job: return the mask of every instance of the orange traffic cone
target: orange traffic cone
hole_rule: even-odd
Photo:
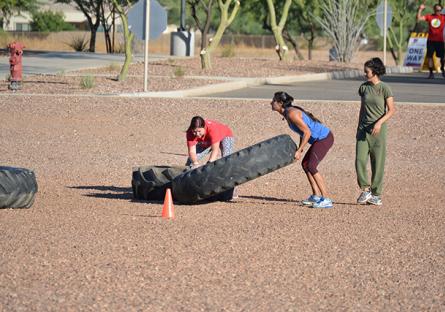
[[[174,207],[171,192],[170,188],[167,188],[165,196],[163,208],[162,213],[162,218],[169,218],[174,219]]]

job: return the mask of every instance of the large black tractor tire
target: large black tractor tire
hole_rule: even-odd
[[[132,179],[132,184],[133,196],[135,199],[148,200],[163,200],[167,188],[172,188],[171,181],[177,176],[185,172],[189,168],[185,166],[170,167],[172,166],[147,166],[145,167],[133,168]]]
[[[11,167],[4,166],[0,166],[0,208],[30,208],[34,202],[35,194],[38,189],[36,178],[34,172],[28,169]]]
[[[186,172],[175,178],[172,182],[172,193],[174,200],[182,203],[189,204],[194,203],[227,191],[239,185],[288,165],[294,161],[294,157],[297,147],[295,143],[289,135],[280,135],[246,148],[201,167]]]
[[[135,199],[152,201],[164,201],[166,189],[168,188],[172,189],[172,180],[186,171],[190,169],[188,166],[147,166],[141,167],[133,168],[132,179],[132,186],[133,196]],[[233,194],[233,188],[227,191],[206,199],[206,201],[227,201],[231,199]]]

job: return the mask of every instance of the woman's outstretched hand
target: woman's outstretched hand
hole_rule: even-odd
[[[297,150],[294,157],[295,157],[295,161],[296,159],[297,161],[301,159],[302,153],[300,150]]]

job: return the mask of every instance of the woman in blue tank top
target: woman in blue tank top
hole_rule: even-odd
[[[324,180],[317,168],[319,164],[332,146],[334,141],[333,135],[329,128],[322,123],[310,113],[300,107],[292,105],[294,98],[285,92],[276,92],[271,102],[272,110],[276,111],[282,115],[292,130],[300,135],[300,143],[295,155],[295,160],[300,160],[305,149],[309,145],[311,145],[302,160],[302,167],[306,174],[312,189],[312,194],[307,199],[302,201],[303,205],[315,208],[333,208],[333,201],[329,198],[327,188]]]

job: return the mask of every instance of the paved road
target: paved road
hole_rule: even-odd
[[[55,52],[27,51],[25,50],[23,61],[23,70],[24,74],[54,74],[87,68],[104,67],[114,63],[122,63],[125,55],[96,53],[70,52]],[[9,57],[3,52],[0,57],[0,77],[4,77],[9,74]],[[150,55],[148,60],[154,60],[171,57],[166,55]],[[143,61],[143,56],[136,55],[132,61]]]
[[[246,88],[234,91],[206,95],[206,97],[232,98],[265,99],[271,99],[274,92],[282,90],[287,92],[292,95],[297,99],[314,100],[330,100],[355,101],[360,100],[356,92],[364,79],[359,78],[355,79],[335,80],[322,81],[302,82],[283,85],[266,85]],[[382,80],[389,83],[394,93],[397,102],[436,103],[445,104],[445,79],[441,76],[436,74],[436,79],[432,80],[426,79],[427,73],[412,73],[408,74],[395,74],[384,76]]]

